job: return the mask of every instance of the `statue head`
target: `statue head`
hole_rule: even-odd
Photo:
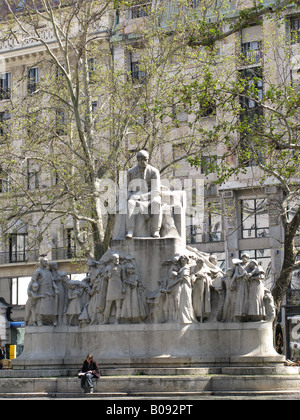
[[[111,261],[114,263],[112,264],[118,265],[119,263],[119,254],[116,253],[112,254],[111,259]]]
[[[183,267],[188,264],[189,260],[189,257],[186,255],[181,255],[179,259],[179,260],[181,267]]]
[[[48,265],[48,260],[46,256],[40,256],[39,261],[40,265],[43,267],[47,267]]]
[[[128,264],[126,268],[126,271],[128,275],[134,274],[135,270],[135,268],[133,264]]]
[[[59,269],[58,268],[58,263],[55,261],[50,261],[49,264],[49,269],[52,270],[54,269],[55,270]]]
[[[254,259],[250,261],[249,266],[251,270],[252,268],[252,270],[256,268],[259,265],[257,260]]]
[[[147,151],[143,150],[142,150],[137,153],[137,157],[138,165],[140,169],[145,169],[148,163],[149,159],[149,155]]]
[[[198,268],[202,268],[204,264],[204,260],[202,258],[198,258],[196,261],[196,264]]]
[[[246,253],[244,253],[241,255],[241,259],[244,263],[248,262],[249,258],[250,260],[250,256],[249,254],[245,252]]]
[[[212,264],[217,265],[218,261],[216,257],[214,255],[210,255],[209,258],[209,260]]]
[[[39,284],[36,282],[32,283],[32,287],[31,285],[33,291],[36,292],[39,290]]]

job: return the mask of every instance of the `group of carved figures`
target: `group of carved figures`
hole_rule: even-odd
[[[237,322],[271,320],[274,316],[274,305],[270,291],[265,288],[263,283],[264,272],[261,266],[254,260],[250,260],[249,255],[245,254],[238,260],[233,260],[234,267],[227,270],[226,274],[219,269],[213,257],[201,256],[201,253],[177,254],[171,259],[163,263],[166,274],[163,280],[158,281],[157,291],[149,291],[139,276],[135,260],[131,256],[111,251],[99,261],[91,260],[87,261],[88,275],[82,281],[70,280],[65,272],[59,271],[57,262],[48,262],[43,256],[40,260],[40,266],[34,273],[28,288],[28,298],[25,309],[25,325],[79,325],[83,327],[90,324],[157,322],[171,322],[186,323],[212,321]],[[213,311],[212,293],[216,296],[217,310]]]
[[[241,260],[237,259],[232,260],[234,267],[228,269],[222,280],[221,305],[222,311],[221,313],[222,321],[260,321],[265,320],[272,321],[275,316],[275,308],[271,292],[264,286],[265,273],[263,267],[255,260],[251,260],[249,254],[245,253],[241,256]]]
[[[87,262],[88,268],[88,275],[82,281],[70,280],[66,273],[58,270],[57,262],[48,262],[44,257],[40,259],[41,266],[34,273],[28,287],[28,298],[25,309],[25,319],[26,325],[77,325],[95,324],[100,322],[109,323],[112,315],[115,319],[115,323],[119,323],[120,319],[139,322],[147,317],[147,306],[144,293],[144,289],[138,277],[135,273],[135,267],[127,257],[120,265],[120,259],[118,254],[114,253],[107,262],[90,260]]]

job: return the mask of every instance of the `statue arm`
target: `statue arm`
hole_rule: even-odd
[[[55,281],[53,281],[53,285],[55,293],[55,294],[59,294],[59,289]]]
[[[235,276],[236,280],[237,279],[243,278],[246,274],[248,274],[246,270],[239,264],[237,265],[237,269],[234,276]]]
[[[33,273],[30,284],[32,284],[34,282],[38,282],[38,280],[40,276],[40,269],[38,269]]]
[[[160,177],[160,173],[158,169],[154,168],[151,178],[151,192],[154,196],[161,195],[161,186]]]
[[[30,297],[30,293],[32,292],[32,284],[36,282],[37,284],[38,282],[38,278],[39,280],[40,272],[38,268],[33,274],[31,278],[31,280],[28,285],[27,292],[27,293]]]

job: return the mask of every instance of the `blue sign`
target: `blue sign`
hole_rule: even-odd
[[[18,328],[25,327],[25,325],[24,321],[20,321],[22,322],[10,322],[10,327],[13,328]]]

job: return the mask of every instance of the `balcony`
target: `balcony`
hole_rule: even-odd
[[[251,42],[247,42],[242,44],[242,52],[244,59],[246,59],[248,64],[251,65],[260,64],[262,59],[262,45],[261,41],[253,41]]]
[[[10,264],[26,262],[34,262],[38,260],[39,254],[38,250],[21,250],[23,251],[11,252],[0,252],[0,265],[6,264]]]
[[[0,265],[22,263],[33,262],[37,262],[39,258],[40,254],[39,250],[22,250],[15,252],[0,252]],[[57,260],[69,260],[76,257],[76,251],[75,247],[63,247],[59,248],[52,248],[52,255],[48,255],[48,259]]]

